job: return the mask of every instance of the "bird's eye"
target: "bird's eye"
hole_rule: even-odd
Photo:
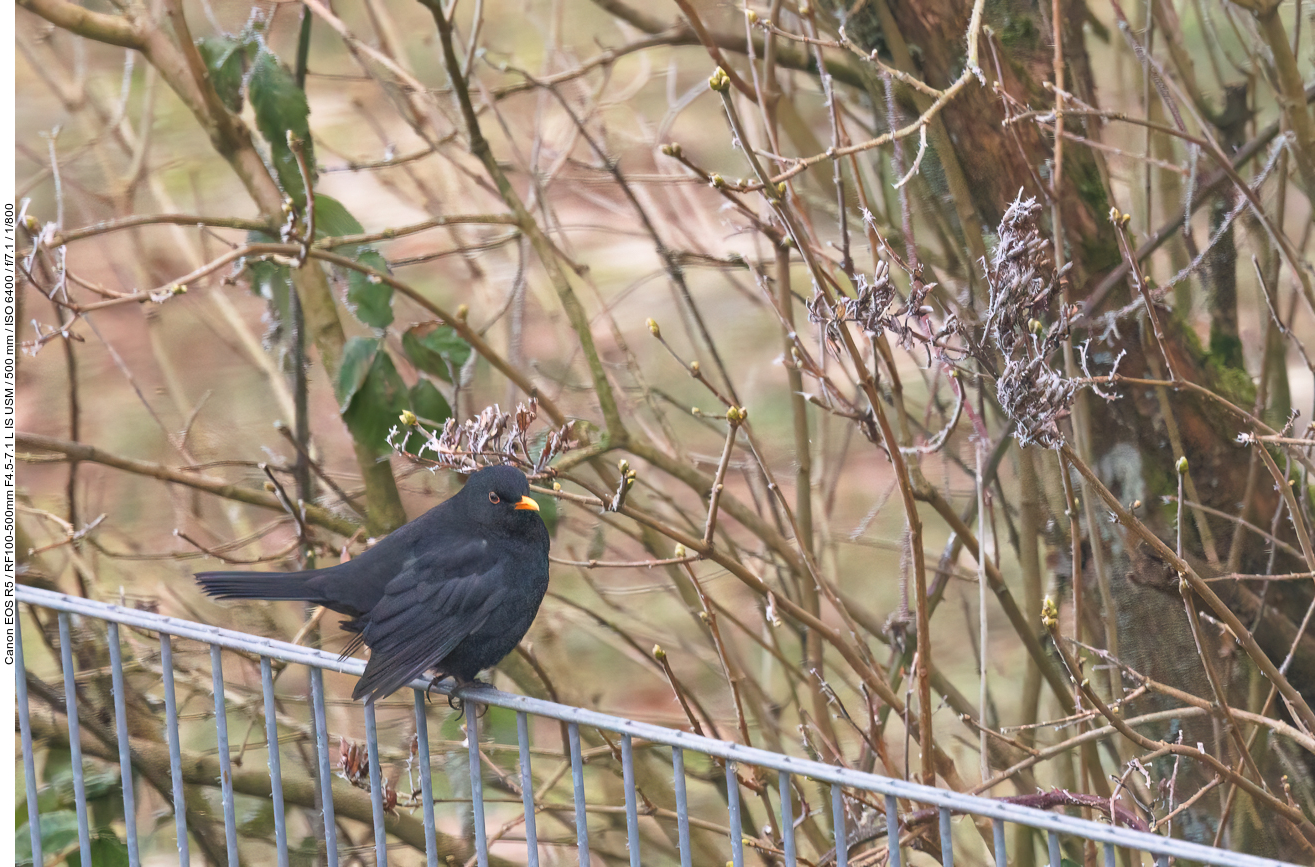
[[[489,492],[489,502],[496,505],[496,504],[500,503],[500,499],[498,495],[493,492]]]

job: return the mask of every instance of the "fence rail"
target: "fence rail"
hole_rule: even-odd
[[[691,822],[685,771],[686,754],[709,756],[724,763],[730,865],[742,867],[745,857],[737,767],[750,766],[776,772],[780,804],[793,804],[793,781],[804,778],[829,786],[834,848],[827,856],[839,867],[848,867],[846,789],[883,796],[885,836],[888,841],[900,839],[902,822],[918,804],[938,810],[942,865],[954,865],[953,814],[990,819],[995,864],[1009,864],[1005,833],[1006,822],[1026,826],[1046,834],[1050,867],[1061,867],[1061,840],[1070,838],[1103,844],[1103,864],[1113,867],[1118,850],[1150,854],[1158,867],[1175,858],[1222,867],[1283,867],[1286,862],[1218,849],[1186,841],[816,762],[597,712],[485,688],[459,690],[464,703],[476,864],[489,867],[479,730],[480,705],[515,711],[526,863],[537,867],[539,856],[534,782],[531,775],[530,716],[553,719],[567,727],[578,862],[590,867],[588,818],[581,726],[620,735],[629,863],[638,867],[642,860],[634,754],[636,741],[671,747],[679,858],[682,867],[692,867]],[[178,715],[172,667],[174,638],[195,641],[209,647],[228,865],[238,866],[238,843],[221,649],[258,656],[278,867],[289,865],[272,662],[308,666],[316,758],[315,771],[320,794],[328,865],[337,867],[339,861],[322,671],[361,675],[363,661],[245,633],[19,585],[18,601],[57,613],[81,864],[92,864],[74,665],[70,647],[70,615],[105,622],[108,638],[129,864],[138,867],[140,858],[119,626],[158,634],[173,803],[184,804]],[[428,867],[439,865],[424,681],[414,682],[414,704],[425,856]],[[34,863],[43,864],[28,687],[20,635],[17,658],[17,699]],[[376,863],[388,864],[388,830],[374,705],[364,707]],[[776,817],[779,844],[767,861],[796,867],[793,807],[788,817]],[[186,867],[190,857],[185,810],[174,810],[179,862]],[[888,847],[887,865],[899,867],[904,854],[898,845]]]

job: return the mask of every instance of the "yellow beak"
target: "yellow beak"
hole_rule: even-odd
[[[521,500],[514,506],[514,510],[532,510],[537,512],[540,508],[536,501],[528,496],[523,496]]]

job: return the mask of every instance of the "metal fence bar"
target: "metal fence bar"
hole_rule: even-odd
[[[166,718],[166,736],[170,755],[172,794],[175,817],[175,827],[180,867],[190,867],[190,855],[187,828],[185,790],[182,776],[180,740],[172,657],[172,639],[167,633],[160,633],[161,666]],[[90,864],[90,858],[84,858],[83,864]]]
[[[637,807],[637,796],[635,778],[632,739],[629,734],[624,734],[621,741],[623,774],[626,804],[627,840],[630,867],[641,867]],[[529,867],[538,867],[532,863]]]
[[[1052,830],[1048,832],[1048,845],[1049,863],[1050,867],[1062,867],[1061,862],[1062,858],[1058,833]]]
[[[535,794],[533,782],[528,727],[528,715],[524,712],[516,712],[518,752],[523,804],[527,853],[527,867],[538,867],[538,851]],[[628,820],[630,815],[630,806],[633,802],[632,777],[627,775],[627,794]],[[632,853],[632,867],[639,867]],[[628,750],[629,744],[627,739],[624,747]]]
[[[108,627],[108,637],[113,697],[116,720],[116,735],[118,743],[126,833],[126,843],[130,867],[139,867],[140,863],[136,823],[130,741],[128,731],[125,686],[119,638],[118,624],[111,622]]]
[[[1104,849],[1104,855],[1105,867],[1116,867],[1116,847],[1112,844],[1105,844]]]
[[[468,752],[468,757],[472,802],[472,817],[475,839],[475,849],[478,867],[488,867],[488,856],[485,823],[482,765],[479,743],[478,705],[472,701],[465,701],[464,706]]]
[[[320,788],[327,863],[328,867],[338,867],[338,858],[336,834],[336,822],[332,794],[332,780],[328,755],[327,725],[322,672],[320,668],[313,666],[309,668],[315,731],[317,763]]]
[[[69,614],[62,612],[57,615],[60,640],[60,651],[63,675],[70,750],[70,757],[78,830],[81,865],[91,865],[89,828],[80,736],[80,728],[75,675],[76,671],[73,658]]]
[[[739,785],[734,762],[725,762],[725,776],[727,788],[728,812],[733,867],[743,867],[743,837],[741,817]]]
[[[942,851],[942,867],[953,867],[954,861],[953,843],[951,819],[951,810],[942,806],[939,810],[939,824],[940,840]]]
[[[691,867],[691,846],[683,750],[680,746],[674,746],[672,750],[673,772],[673,779],[676,802],[676,806],[678,830],[678,842],[681,867]]]
[[[976,816],[1016,823],[1042,831],[1060,833],[1092,841],[1223,867],[1279,867],[1287,862],[1226,851],[1207,846],[1000,801],[927,786],[702,737],[690,733],[485,688],[467,687],[456,691],[458,695],[489,705],[619,734],[629,734],[653,744],[694,751],[707,756],[805,777],[820,783],[833,784]],[[359,676],[366,666],[360,659],[338,659],[330,653],[129,608],[19,585],[16,598],[21,602],[195,640],[221,647],[227,647],[283,660]],[[428,684],[418,679],[411,685],[422,689]],[[227,762],[226,740],[220,761]]]
[[[576,828],[578,859],[579,867],[590,867],[589,845],[582,755],[578,723],[570,723],[568,727],[568,737],[573,786],[573,796]]]
[[[31,732],[21,629],[21,616],[15,616],[15,650],[16,700],[23,754],[30,840],[34,864],[44,864],[41,841],[40,818],[32,736]]]
[[[1008,862],[1005,825],[1003,821],[998,819],[992,820],[993,833],[994,855],[995,864],[999,867],[1007,867]]]
[[[233,789],[227,725],[227,715],[220,644],[211,642],[210,650],[212,673],[212,688],[214,697],[217,749],[220,766],[221,795],[224,818],[226,844],[229,867],[239,867]]]
[[[784,857],[785,867],[796,867],[795,834],[791,778],[789,773],[781,771],[778,775],[779,796],[781,801],[781,837]]]
[[[900,838],[900,832],[898,814],[898,801],[895,795],[887,794],[885,798],[886,821],[887,825],[888,863],[889,867],[900,867],[901,863]]]
[[[271,783],[271,795],[274,822],[276,855],[278,867],[288,867],[289,863],[279,747],[271,658],[261,655],[260,660],[262,689],[267,741],[267,760]]]
[[[373,824],[375,842],[376,864],[380,867],[386,867],[388,862],[385,823],[385,815],[383,807],[383,787],[377,739],[375,708],[373,700],[367,700],[364,709]]]
[[[835,861],[836,867],[847,867],[848,857],[848,844],[846,818],[844,808],[842,787],[838,785],[831,785],[831,793],[833,828],[833,836],[835,847]]]
[[[414,695],[417,747],[417,754],[423,803],[422,807],[426,852],[426,867],[438,867],[438,858],[433,794],[432,789],[432,771],[425,701],[425,693],[420,690],[413,690]],[[532,864],[528,867],[537,867]]]

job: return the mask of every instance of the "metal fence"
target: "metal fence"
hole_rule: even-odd
[[[641,851],[640,818],[654,811],[636,787],[636,751],[670,748],[677,846],[681,867],[710,857],[691,846],[691,829],[712,826],[690,805],[686,760],[699,754],[710,759],[704,781],[724,772],[724,851],[715,865],[744,865],[746,845],[762,853],[764,862],[794,867],[800,784],[809,781],[828,794],[833,851],[821,860],[843,867],[858,861],[854,813],[865,813],[862,862],[909,863],[909,851],[892,841],[910,839],[908,824],[915,813],[938,824],[942,865],[954,865],[956,844],[963,860],[970,856],[984,863],[1009,864],[1005,830],[1007,822],[1027,826],[1044,834],[1050,867],[1061,867],[1065,839],[1099,842],[1104,864],[1113,867],[1120,849],[1132,855],[1123,863],[1140,864],[1145,852],[1161,867],[1174,858],[1223,867],[1278,867],[1285,862],[1225,851],[1185,841],[816,762],[488,688],[463,691],[475,863],[488,867],[490,843],[486,828],[483,759],[479,729],[482,705],[515,711],[519,777],[501,781],[509,790],[521,789],[523,813],[510,824],[523,822],[524,850],[505,840],[494,855],[538,867],[542,845],[535,824],[544,804],[537,803],[531,768],[531,718],[550,718],[565,727],[573,794],[575,841],[580,867],[591,863],[581,729],[595,729],[621,755],[627,854],[631,867],[658,859]],[[120,626],[157,635],[173,804],[185,804],[173,666],[176,638],[209,648],[227,857],[230,867],[238,867],[237,832],[222,649],[258,657],[277,864],[288,867],[289,853],[272,663],[308,667],[315,760],[328,865],[340,863],[322,671],[360,675],[365,663],[314,649],[142,611],[20,586],[18,601],[56,614],[81,863],[93,864],[83,766],[74,663],[70,639],[71,617],[104,622],[107,636],[128,856],[131,867],[141,863],[134,791],[133,747],[126,708]],[[414,693],[415,758],[418,763],[425,857],[428,867],[439,865],[425,685],[417,680]],[[17,698],[34,863],[43,864],[31,718],[20,634],[17,658]],[[741,832],[742,771],[755,768],[757,780],[776,779],[777,806],[790,814],[773,818],[779,830],[763,838]],[[374,705],[365,705],[364,713],[375,858],[379,866],[389,863],[388,823]],[[179,864],[191,863],[185,810],[174,809]],[[977,827],[954,833],[953,815],[976,816]]]

